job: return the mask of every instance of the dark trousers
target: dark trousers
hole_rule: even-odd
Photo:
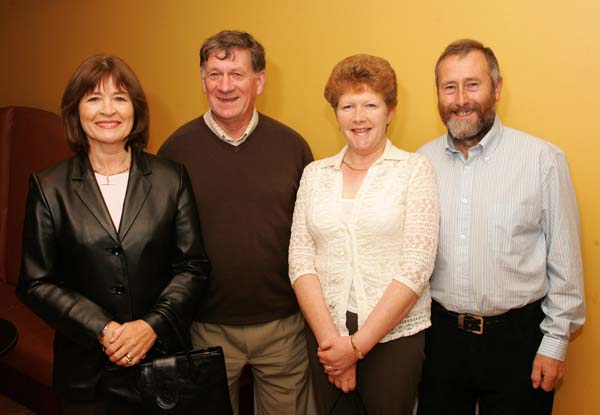
[[[532,364],[543,335],[538,327],[544,317],[539,301],[519,309],[511,311],[503,324],[488,330],[479,335],[458,328],[457,318],[453,318],[438,304],[432,305],[432,327],[427,330],[425,352],[426,356],[419,396],[418,415],[474,415],[477,402],[480,415],[539,415],[552,413],[554,392],[546,392],[541,389],[532,389],[531,378]]]
[[[98,396],[94,401],[75,401],[62,399],[63,415],[144,415],[148,413],[138,405],[133,404],[115,399],[108,395],[100,393],[103,396]]]
[[[408,415],[412,414],[422,370],[423,355],[425,336],[423,331],[412,336],[405,337],[376,345],[357,366],[357,390],[352,393],[357,393],[364,404],[368,415]],[[306,331],[311,377],[314,388],[318,411],[319,415],[328,415],[342,392],[329,382],[328,377],[317,357],[317,342],[307,324]],[[351,334],[357,331],[357,315],[352,313],[347,313],[347,326]]]

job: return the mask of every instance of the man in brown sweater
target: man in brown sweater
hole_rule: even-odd
[[[192,340],[195,347],[220,345],[224,348],[232,405],[237,415],[239,404],[239,377],[244,364],[250,365],[255,379],[255,414],[305,414],[307,410],[308,384],[308,361],[303,331],[304,323],[289,282],[287,257],[293,210],[298,186],[303,169],[313,158],[307,143],[298,133],[275,120],[257,112],[254,106],[256,98],[263,90],[265,82],[265,60],[263,47],[247,32],[223,31],[206,40],[200,52],[203,87],[210,109],[202,116],[182,126],[164,144],[158,154],[184,164],[189,172],[195,192],[206,249],[213,267],[210,283],[192,328]]]

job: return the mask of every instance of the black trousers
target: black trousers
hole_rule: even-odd
[[[99,396],[93,401],[74,401],[66,399],[62,399],[63,415],[147,415],[147,412],[141,406],[119,400],[112,397],[105,393],[99,392]]]
[[[357,389],[354,393],[359,394],[368,415],[412,415],[421,376],[425,336],[424,332],[420,332],[414,335],[378,344],[357,365]],[[312,383],[313,383],[319,415],[328,415],[334,405],[343,392],[329,382],[328,377],[318,359],[317,354],[317,342],[312,332],[307,325],[306,332]],[[357,331],[357,315],[352,313],[347,313],[347,326],[351,334]]]
[[[419,395],[418,415],[473,415],[478,402],[480,415],[539,415],[552,413],[554,392],[545,392],[541,388],[533,389],[530,379],[533,361],[543,336],[538,326],[544,317],[539,301],[515,311],[511,311],[506,323],[488,330],[480,335],[468,332],[458,328],[457,319],[452,319],[442,307],[435,304],[432,308],[432,327],[427,331],[425,350],[426,355]]]

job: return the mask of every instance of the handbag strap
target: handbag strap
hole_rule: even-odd
[[[175,333],[177,338],[180,343],[183,352],[184,352],[190,366],[188,367],[196,367],[191,357],[190,350],[187,346],[181,333],[179,329],[176,324],[171,317],[168,312],[160,309],[156,309],[158,310],[153,310],[166,319],[172,329]]]

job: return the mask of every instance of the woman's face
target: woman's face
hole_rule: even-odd
[[[336,116],[340,130],[345,137],[349,146],[349,150],[361,155],[369,155],[377,152],[385,147],[386,131],[389,124],[394,115],[395,109],[388,109],[380,93],[376,93],[370,88],[365,86],[361,92],[348,91],[340,97],[336,110]]]
[[[116,87],[112,78],[110,78],[105,81],[97,85],[93,91],[83,96],[79,103],[79,113],[81,125],[87,136],[88,142],[91,149],[101,146],[119,146],[123,147],[123,143],[128,136],[132,129],[134,121],[134,109],[129,94],[125,91]]]

